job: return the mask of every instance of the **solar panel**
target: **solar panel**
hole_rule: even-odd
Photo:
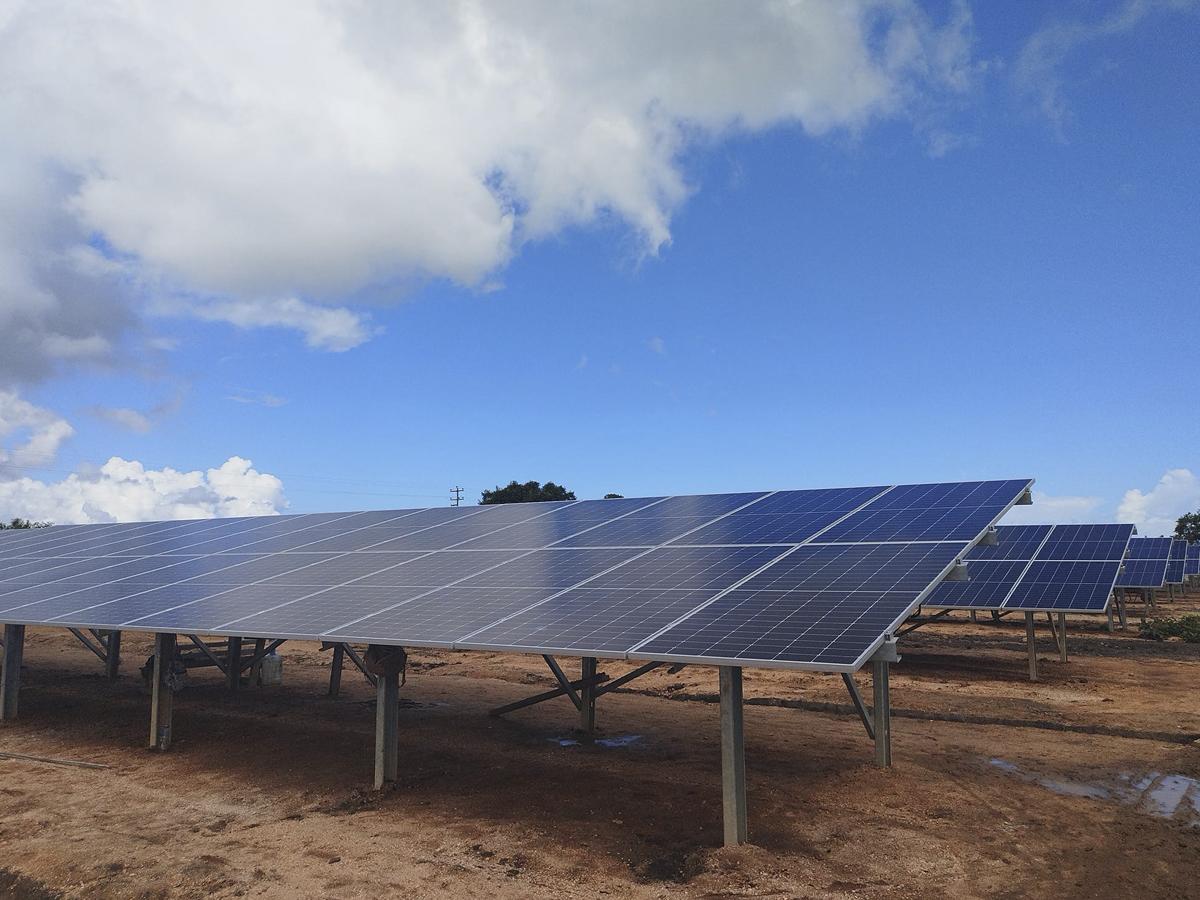
[[[6,623],[366,642],[407,646],[504,649],[534,652],[851,671],[861,665],[998,518],[1030,489],[1029,480],[1013,480],[547,503],[50,528],[0,541],[0,620]],[[1079,547],[1101,546],[1099,537]]]
[[[997,543],[975,546],[966,558],[968,582],[943,582],[931,593],[927,605],[936,608],[961,609],[1012,609],[1053,612],[1102,612],[1106,609],[1135,527],[1131,525],[1025,525],[997,527]]]
[[[1184,581],[1186,562],[1186,556],[1187,542],[1180,539],[1173,539],[1172,541],[1165,581],[1170,584],[1180,584]]]
[[[1166,582],[1167,568],[1172,547],[1172,539],[1164,537],[1147,538],[1135,537],[1130,540],[1124,567],[1116,582],[1117,587],[1141,589],[1155,589],[1162,588]]]
[[[1200,575],[1200,543],[1195,542],[1188,543],[1185,560],[1185,576]]]

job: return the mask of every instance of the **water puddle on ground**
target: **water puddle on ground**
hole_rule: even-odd
[[[586,741],[575,737],[555,738],[548,739],[562,747],[575,747],[589,744],[607,749],[620,749],[632,746],[643,740],[643,735],[637,734],[628,734],[602,738],[598,738],[592,741]]]
[[[1028,771],[1009,761],[999,758],[990,758],[989,764],[1006,773],[1025,781],[1039,785],[1057,794],[1118,803],[1155,817],[1174,820],[1193,828],[1200,828],[1200,780],[1177,774],[1164,774],[1154,771],[1139,775],[1123,772],[1108,780],[1090,782],[1078,781]]]

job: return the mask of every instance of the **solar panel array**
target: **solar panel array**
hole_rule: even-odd
[[[1182,584],[1185,576],[1187,542],[1180,539],[1172,539],[1171,548],[1165,580],[1170,584]]]
[[[1172,548],[1172,539],[1168,537],[1135,537],[1130,540],[1125,564],[1116,583],[1116,587],[1140,589],[1155,589],[1162,588],[1166,581],[1168,564]]]
[[[1135,526],[1129,525],[1016,525],[996,528],[997,543],[975,546],[967,556],[969,582],[943,582],[931,594],[926,605],[938,608],[995,609],[1058,612],[1102,612],[1106,609]]]
[[[1188,544],[1185,559],[1185,576],[1193,576],[1200,575],[1200,542],[1193,542]]]
[[[858,667],[990,526],[1030,488],[1029,480],[1017,480],[444,508],[194,521],[59,527],[0,535],[0,623],[289,638],[448,648],[477,648],[604,657],[696,661],[848,671]]]

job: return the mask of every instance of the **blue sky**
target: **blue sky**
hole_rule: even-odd
[[[21,475],[49,483],[118,455],[150,469],[205,470],[237,455],[281,479],[290,512],[441,504],[456,483],[473,502],[481,490],[512,479],[553,479],[590,498],[613,490],[629,495],[1031,476],[1059,517],[1114,518],[1126,490],[1150,492],[1169,471],[1199,471],[1200,428],[1188,397],[1200,316],[1200,222],[1194,188],[1200,181],[1199,18],[1195,10],[1109,4],[973,4],[970,88],[815,136],[802,117],[684,140],[671,157],[688,190],[670,209],[669,240],[650,253],[630,215],[610,206],[515,242],[505,261],[474,281],[420,274],[321,296],[320,302],[354,310],[370,335],[342,352],[310,347],[294,327],[243,327],[232,317],[143,313],[113,361],[56,367],[52,376],[23,381],[20,396],[70,422],[75,434]],[[1192,479],[1138,508],[1150,524],[1199,499]],[[158,305],[155,280],[138,278],[139,311]],[[102,232],[91,239],[112,260],[128,249]],[[1031,42],[1049,33],[1053,49],[1031,62]],[[114,422],[113,409],[139,412],[140,422]],[[929,15],[942,22],[954,7],[935,6]]]

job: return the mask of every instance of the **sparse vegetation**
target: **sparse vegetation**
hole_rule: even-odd
[[[1200,643],[1200,614],[1189,614],[1176,617],[1171,617],[1155,619],[1142,626],[1140,630],[1143,637],[1161,641],[1173,638],[1179,638],[1188,643]]]
[[[12,519],[7,523],[0,521],[0,530],[10,530],[27,529],[48,527],[53,524],[50,522],[37,522],[17,517]]]

